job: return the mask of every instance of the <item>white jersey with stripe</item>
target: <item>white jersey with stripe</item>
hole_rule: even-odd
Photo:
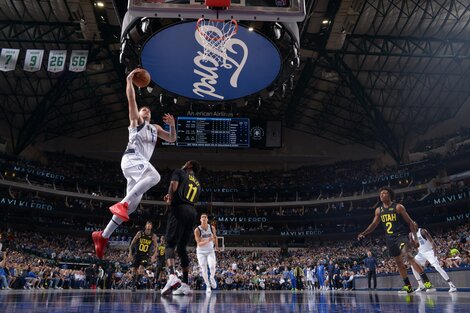
[[[313,281],[314,273],[313,269],[307,269],[307,281]]]
[[[201,225],[197,227],[199,228],[200,234],[200,238],[203,239],[207,239],[213,237],[212,228],[209,224],[206,230],[203,229]],[[208,252],[213,252],[214,250],[214,243],[212,240],[210,243],[200,246],[198,245],[196,250],[197,253]]]
[[[140,155],[148,161],[149,161],[153,153],[157,140],[157,130],[156,126],[145,121],[144,123],[135,128],[128,127],[129,133],[129,140],[126,151],[130,149],[134,149],[136,154]]]
[[[417,237],[419,245],[418,251],[420,252],[424,252],[429,251],[433,249],[431,242],[424,237],[421,232],[421,228],[419,228],[417,232]]]

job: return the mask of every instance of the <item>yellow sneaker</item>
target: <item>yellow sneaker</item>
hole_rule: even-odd
[[[434,288],[431,282],[425,282],[424,285],[426,289],[426,292],[432,292],[436,291],[436,288]]]
[[[413,288],[409,285],[405,285],[400,291],[397,292],[400,294],[408,294],[413,292]]]

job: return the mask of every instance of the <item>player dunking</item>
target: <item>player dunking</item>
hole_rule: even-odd
[[[366,235],[370,233],[382,222],[386,235],[386,243],[390,256],[393,257],[398,267],[399,272],[405,284],[401,292],[411,293],[413,290],[407,274],[407,270],[402,257],[406,256],[407,260],[420,276],[424,282],[425,288],[431,291],[435,290],[429,280],[422,268],[415,260],[411,254],[411,248],[409,244],[407,227],[413,232],[416,232],[416,225],[410,217],[403,205],[393,202],[394,198],[394,193],[392,189],[387,187],[383,187],[379,190],[380,200],[383,204],[376,208],[374,219],[367,229],[358,235],[358,240],[363,239]]]
[[[417,233],[410,233],[410,239],[418,249],[418,253],[415,257],[416,262],[423,267],[427,261],[432,265],[446,281],[449,285],[450,289],[449,290],[450,293],[458,291],[457,289],[450,279],[448,275],[440,265],[438,260],[436,256],[436,244],[427,230],[422,228],[418,228],[418,226],[416,223]],[[419,285],[418,289],[415,291],[421,291],[425,289],[424,285],[419,274],[418,274],[414,268],[412,268],[413,273]]]
[[[173,116],[169,114],[163,115],[163,121],[170,126],[170,132],[163,130],[161,126],[154,124],[150,124],[151,116],[151,110],[147,107],[143,107],[138,111],[135,95],[135,92],[132,80],[135,74],[144,70],[135,68],[127,77],[127,84],[126,91],[128,102],[130,124],[128,128],[129,132],[129,139],[128,144],[121,161],[121,166],[124,176],[127,180],[126,197],[109,208],[113,216],[104,231],[99,231],[93,232],[92,236],[98,258],[102,259],[104,255],[104,250],[109,238],[116,228],[124,222],[129,221],[129,214],[133,213],[139,204],[144,193],[157,184],[160,180],[160,175],[149,161],[153,153],[157,141],[157,137],[169,142],[176,141],[175,121]]]
[[[173,294],[190,294],[191,291],[188,285],[189,265],[189,258],[187,253],[186,246],[190,239],[192,234],[197,215],[194,205],[198,200],[201,190],[201,185],[197,178],[201,165],[196,161],[192,160],[185,163],[182,169],[178,169],[173,172],[169,188],[168,193],[164,198],[166,202],[170,204],[170,208],[168,216],[166,235],[167,244],[165,253],[169,275],[168,281],[160,293],[167,296],[174,289],[180,286],[180,288],[174,291]],[[175,248],[176,248],[181,261],[183,276],[182,283],[175,274]]]
[[[146,222],[144,231],[140,231],[136,234],[131,243],[129,249],[129,253],[128,257],[129,261],[133,260],[131,268],[131,273],[133,277],[132,283],[132,289],[135,291],[139,275],[143,275],[145,268],[149,265],[149,261],[152,265],[156,261],[158,249],[157,248],[157,236],[152,232],[153,224],[151,221]],[[153,254],[149,260],[149,255],[153,249]]]
[[[216,262],[216,258],[214,248],[218,251],[218,246],[215,227],[208,224],[208,218],[207,214],[203,213],[200,218],[201,225],[200,225],[194,230],[194,234],[197,245],[196,253],[198,261],[204,281],[206,285],[206,292],[210,293],[212,289],[218,288],[215,280]],[[210,282],[209,280],[208,271],[208,267],[210,272]]]

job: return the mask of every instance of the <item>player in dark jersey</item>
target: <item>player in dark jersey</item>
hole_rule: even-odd
[[[165,238],[162,234],[158,242],[157,264],[156,268],[155,277],[157,281],[160,281],[160,278],[162,271],[165,267],[165,249],[166,247]]]
[[[136,234],[131,243],[129,249],[129,253],[128,257],[130,262],[132,259],[131,271],[133,278],[133,284],[132,289],[135,290],[136,288],[136,284],[140,275],[142,275],[145,271],[145,266],[146,268],[150,261],[151,264],[156,261],[158,249],[157,248],[157,236],[152,232],[153,223],[147,220],[144,231],[140,231]],[[153,249],[153,254],[149,260],[149,255]]]
[[[7,256],[8,244],[6,240],[3,240],[3,236],[1,232],[0,233],[0,261],[5,260]]]
[[[189,258],[186,250],[186,246],[190,239],[193,232],[193,227],[197,218],[197,213],[194,206],[198,200],[201,190],[201,186],[197,178],[201,165],[196,161],[192,160],[185,163],[183,167],[173,172],[168,192],[164,199],[170,206],[167,223],[166,238],[167,243],[165,253],[169,273],[169,277],[165,287],[161,290],[162,295],[168,295],[174,288],[181,287],[172,293],[174,294],[191,294],[188,284]],[[180,258],[183,272],[183,277],[182,282],[175,276],[175,249],[176,247]]]
[[[410,294],[413,290],[407,274],[407,269],[402,258],[405,256],[411,265],[420,275],[426,288],[430,291],[435,291],[422,267],[416,262],[411,253],[411,248],[408,236],[409,230],[414,233],[416,232],[416,225],[407,212],[403,205],[393,202],[394,198],[394,193],[392,189],[387,187],[382,187],[379,191],[381,205],[375,209],[375,215],[373,220],[366,230],[358,235],[358,240],[363,239],[366,235],[371,233],[381,222],[384,228],[386,236],[386,243],[390,256],[394,258],[399,270],[399,272],[405,284],[401,292]]]

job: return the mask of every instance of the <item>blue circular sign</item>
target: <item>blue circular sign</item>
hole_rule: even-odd
[[[204,59],[204,50],[202,40],[196,28],[196,22],[187,22],[173,25],[154,34],[145,44],[141,53],[141,64],[150,74],[157,85],[170,92],[192,99],[210,101],[225,101],[239,98],[259,92],[269,86],[277,77],[281,68],[281,56],[276,46],[264,36],[254,31],[249,31],[246,27],[239,25],[237,33],[227,42],[225,63],[221,60],[211,57]]]

